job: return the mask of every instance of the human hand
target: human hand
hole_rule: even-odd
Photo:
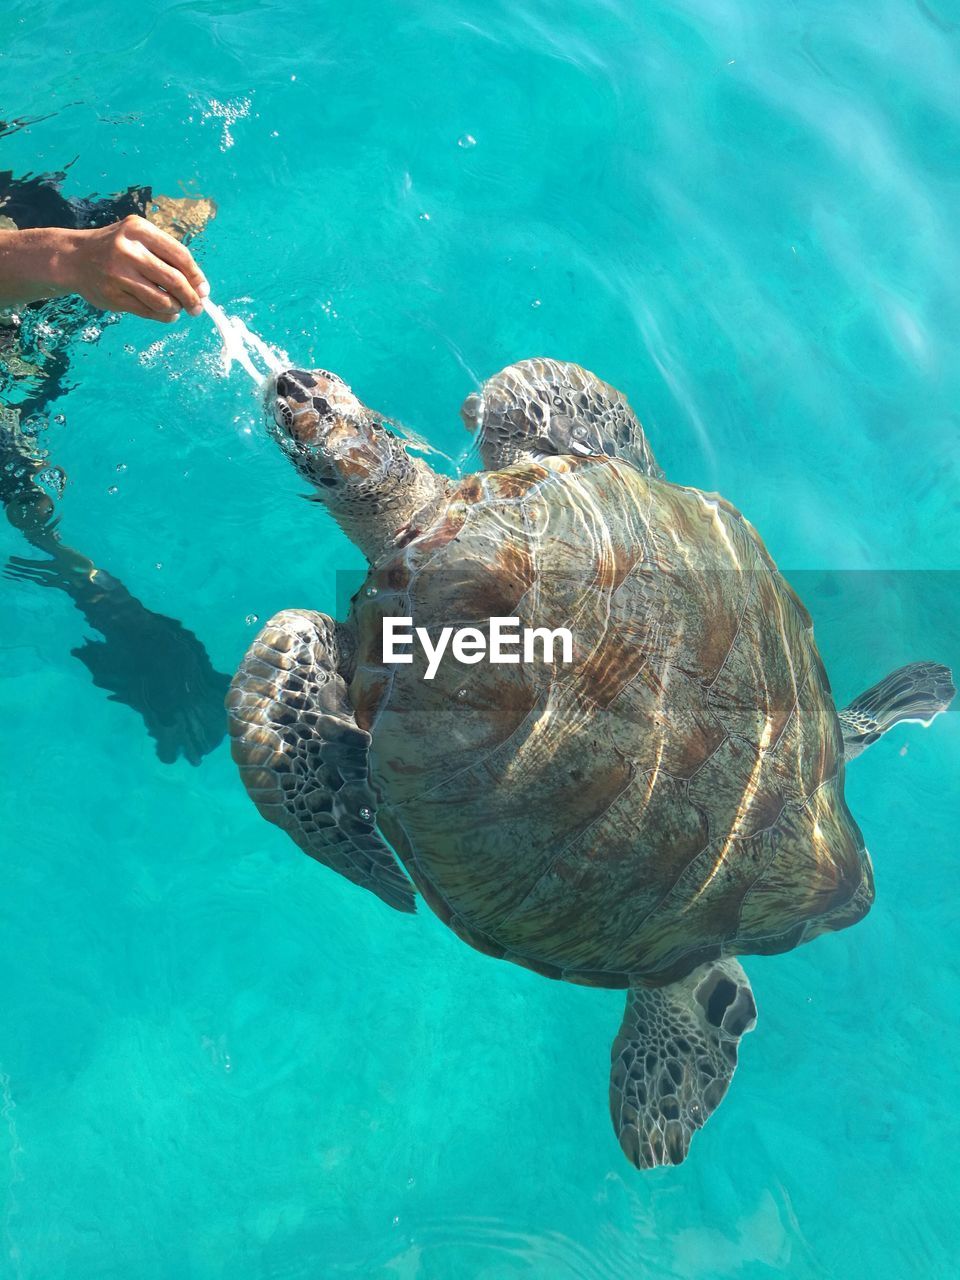
[[[209,289],[206,279],[187,249],[171,236],[137,215],[131,215],[118,222],[99,229],[67,233],[69,240],[60,259],[59,285],[67,292],[76,292],[98,309],[129,312],[144,318],[166,322],[175,320],[184,306],[191,315],[198,315]]]

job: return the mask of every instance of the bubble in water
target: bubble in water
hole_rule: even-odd
[[[469,134],[463,134],[458,140],[458,146],[462,149],[470,149],[476,145],[476,138]]]
[[[62,497],[65,488],[67,476],[63,469],[57,466],[52,466],[41,472],[38,478],[44,484],[53,490],[58,498]]]
[[[53,421],[58,425],[64,425],[66,421],[65,415],[61,413],[54,416]]]
[[[247,626],[251,626],[255,624],[259,621],[258,615],[254,613],[251,613],[247,615],[246,614],[245,623]]]
[[[538,298],[532,301],[530,305],[534,309],[540,308],[541,304],[541,300]]]
[[[430,214],[426,212],[421,212],[419,216],[420,220],[426,221],[430,221]]]
[[[375,597],[378,593],[376,586],[370,586],[366,588],[365,593],[364,593],[366,597],[371,598]]]
[[[163,562],[156,562],[155,565],[155,569],[158,570],[162,570],[163,566]]]
[[[467,696],[467,688],[461,688],[457,690],[456,695],[458,699],[465,699]]]
[[[208,100],[208,108],[202,111],[202,121],[214,118],[222,121],[220,149],[225,152],[234,146],[235,140],[232,130],[233,126],[240,120],[246,119],[250,114],[251,98],[236,98],[222,101],[213,98]]]
[[[571,431],[571,436],[575,439],[582,440],[587,436],[588,432],[586,426],[582,424],[575,424]]]
[[[127,464],[121,462],[116,465],[116,469],[117,473],[124,473],[127,469]]]
[[[152,343],[144,350],[139,353],[138,359],[140,364],[145,368],[154,366],[164,352],[164,340],[157,340]]]
[[[364,822],[370,822],[373,818],[373,811],[368,807],[361,807],[359,810],[359,818]]]

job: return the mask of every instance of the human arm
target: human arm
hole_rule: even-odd
[[[132,215],[106,227],[89,230],[50,228],[0,231],[0,307],[77,293],[100,310],[126,311],[148,319],[171,322],[184,306],[193,315],[200,313],[202,300],[209,292],[208,283],[187,249],[171,236],[137,215]]]

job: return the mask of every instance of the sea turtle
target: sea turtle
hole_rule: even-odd
[[[261,815],[285,829],[303,850],[401,911],[413,911],[416,890],[449,927],[478,950],[571,982],[627,989],[625,1014],[611,1054],[610,1111],[623,1151],[640,1168],[683,1161],[692,1138],[724,1096],[736,1066],[740,1037],[756,1025],[755,999],[737,954],[780,952],[860,920],[874,900],[871,862],[843,796],[844,763],[900,720],[933,718],[955,694],[947,668],[920,662],[894,672],[838,713],[813,638],[810,618],[746,519],[723,498],[665,481],[637,418],[622,394],[576,365],[538,358],[509,367],[467,399],[462,416],[476,430],[483,470],[454,482],[412,455],[391,422],[363,405],[340,378],[326,371],[287,370],[272,381],[266,411],[273,436],[371,566],[344,623],[305,609],[281,611],[256,636],[227,695],[233,754]],[[446,655],[432,680],[417,649],[403,663],[387,661],[383,620],[402,616],[434,638],[443,626],[487,628],[495,617],[572,633],[572,655],[499,663]]]

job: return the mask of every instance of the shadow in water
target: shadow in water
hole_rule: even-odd
[[[41,481],[64,476],[44,455],[34,433],[24,427],[68,389],[69,346],[90,323],[103,324],[105,317],[78,298],[23,307],[18,323],[0,324],[0,500],[9,521],[44,558],[12,557],[3,571],[5,578],[59,590],[67,594],[101,639],[88,639],[72,652],[89,670],[97,687],[139,713],[163,763],[172,763],[181,756],[195,766],[222,741],[225,730],[224,700],[230,677],[214,669],[201,641],[177,620],[150,610],[115,577],[61,540],[55,504]],[[139,187],[106,199],[66,200],[59,189],[64,173],[19,179],[0,172],[0,226],[24,229],[37,226],[98,227],[134,212],[146,215],[185,241],[213,213],[210,202],[175,201],[153,196],[149,188]],[[32,334],[49,335],[52,328],[57,341],[34,341]]]

